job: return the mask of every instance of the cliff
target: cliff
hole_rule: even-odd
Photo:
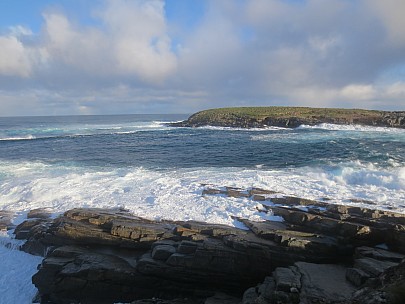
[[[387,127],[405,128],[405,111],[385,111],[353,109],[320,108],[298,107],[241,107],[237,108],[222,108],[206,110],[193,114],[186,121],[171,124],[171,126],[186,127],[214,126],[227,127],[250,128],[262,128],[268,126],[272,126],[294,128],[303,124],[308,125],[315,125],[323,123],[342,124],[352,124]]]

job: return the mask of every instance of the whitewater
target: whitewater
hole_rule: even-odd
[[[399,129],[363,126],[344,126],[325,124],[314,126],[302,126],[296,129],[272,128],[258,129],[206,128],[182,128],[168,127],[166,123],[185,119],[188,115],[122,115],[118,116],[81,116],[0,118],[0,209],[14,212],[14,224],[22,223],[29,211],[36,208],[49,208],[55,217],[67,210],[77,207],[123,207],[136,215],[152,219],[194,220],[238,226],[232,216],[254,220],[277,219],[259,212],[259,204],[244,198],[230,198],[222,196],[201,196],[206,187],[264,188],[284,194],[335,203],[368,207],[405,213],[405,130]],[[11,231],[2,231],[0,237],[1,303],[30,303],[36,291],[30,279],[41,259],[18,251],[19,241],[15,240]]]

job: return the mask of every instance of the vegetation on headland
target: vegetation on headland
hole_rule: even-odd
[[[325,108],[295,107],[289,107],[274,106],[270,107],[241,107],[210,109],[198,112],[192,115],[185,121],[172,125],[179,126],[195,127],[211,125],[212,126],[237,127],[245,128],[273,126],[286,127],[297,127],[303,124],[314,125],[322,123],[349,124],[354,124],[378,126],[405,128],[405,111],[390,112],[386,111],[355,109]]]

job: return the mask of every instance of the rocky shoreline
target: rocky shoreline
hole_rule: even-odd
[[[243,197],[257,206],[259,211],[282,217],[283,221],[269,221],[257,222],[235,217],[246,229],[192,221],[153,221],[137,217],[122,209],[73,209],[54,219],[50,218],[48,209],[32,210],[28,215],[28,219],[15,228],[15,237],[26,241],[21,249],[31,254],[45,256],[32,280],[39,292],[36,302],[43,303],[210,303],[403,303],[405,286],[405,215],[393,212],[357,207],[329,204],[325,202],[280,195],[275,196],[273,191],[262,189],[211,188],[207,187],[201,195],[224,195],[230,197]],[[13,228],[9,220],[11,213],[0,212],[0,223],[3,229]]]
[[[248,128],[263,128],[271,126],[275,127],[294,128],[304,125],[314,126],[323,123],[327,123],[345,125],[349,125],[353,124],[358,125],[400,128],[405,128],[405,111],[385,111],[341,109],[299,108],[301,107],[259,107],[255,108],[238,108],[214,109],[198,112],[190,116],[187,120],[169,124],[170,126],[179,127],[197,127],[210,126],[225,127]]]

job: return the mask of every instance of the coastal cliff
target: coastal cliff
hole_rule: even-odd
[[[235,108],[225,108],[211,109],[198,112],[190,116],[187,120],[171,124],[171,126],[184,127],[216,126],[223,127],[254,128],[262,128],[270,126],[293,128],[303,125],[315,125],[323,123],[342,124],[346,125],[351,124],[386,127],[405,128],[405,111],[386,111],[351,109],[321,108],[298,107],[239,107]]]

